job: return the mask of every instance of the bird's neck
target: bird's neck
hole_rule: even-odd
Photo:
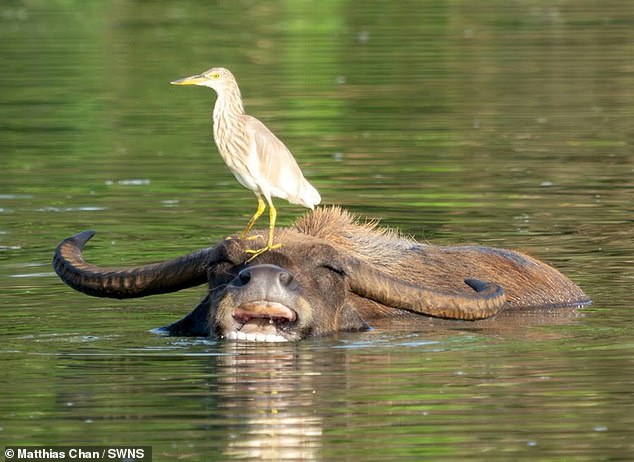
[[[240,117],[245,114],[239,90],[236,86],[232,91],[227,91],[219,92],[217,98],[214,108],[213,113],[214,129],[228,129],[237,123]]]

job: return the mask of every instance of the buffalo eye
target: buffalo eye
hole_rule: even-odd
[[[346,274],[344,270],[340,267],[334,264],[324,264],[320,266],[342,277],[346,277]]]
[[[324,290],[328,290],[343,282],[345,280],[346,274],[337,264],[326,263],[318,266],[315,272],[315,283]]]

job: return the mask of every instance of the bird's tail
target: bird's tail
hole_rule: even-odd
[[[301,195],[302,201],[302,205],[312,210],[317,205],[321,202],[321,197],[319,193],[311,184],[306,181]]]

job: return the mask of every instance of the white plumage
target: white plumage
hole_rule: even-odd
[[[258,208],[240,236],[244,238],[264,211],[266,207],[265,200],[269,207],[269,234],[267,245],[260,249],[249,251],[255,255],[280,246],[273,244],[276,210],[272,201],[273,197],[281,198],[293,203],[312,209],[321,201],[320,193],[306,180],[290,150],[259,120],[245,113],[239,88],[233,75],[228,69],[216,67],[199,74],[170,82],[177,85],[196,85],[209,87],[216,91],[217,97],[213,112],[213,134],[219,153],[240,184],[254,192],[258,200]]]

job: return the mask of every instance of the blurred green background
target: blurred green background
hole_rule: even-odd
[[[630,0],[389,1],[140,1],[4,0],[0,7],[0,287],[3,347],[0,358],[8,376],[1,381],[0,440],[27,444],[128,442],[154,445],[156,460],[171,460],[186,453],[190,460],[264,459],[347,460],[461,459],[622,460],[631,455],[633,348],[631,340],[634,237],[634,5]],[[169,81],[219,65],[230,68],[238,79],[247,111],[264,121],[291,149],[308,179],[320,190],[324,203],[342,206],[420,239],[440,244],[470,242],[522,249],[554,264],[582,286],[596,303],[571,324],[554,318],[551,327],[527,326],[524,333],[488,333],[462,328],[447,333],[383,330],[265,350],[242,350],[211,342],[160,338],[146,330],[176,320],[196,304],[204,289],[126,302],[90,298],[65,287],[49,268],[52,251],[61,239],[89,227],[99,232],[87,248],[88,259],[106,265],[141,263],[165,259],[211,244],[243,227],[257,205],[252,194],[238,184],[219,158],[211,137],[211,110],[215,95],[208,89],[173,87]],[[280,226],[288,225],[306,210],[278,201]]]

